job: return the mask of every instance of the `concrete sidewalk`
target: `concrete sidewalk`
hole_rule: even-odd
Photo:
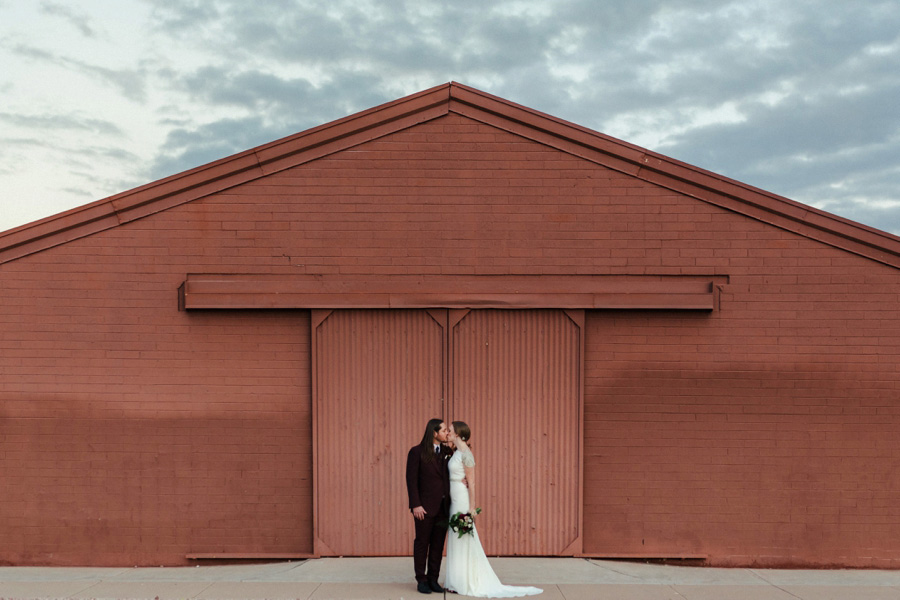
[[[423,595],[416,592],[410,558],[339,558],[251,565],[162,568],[100,568],[0,567],[0,595],[1,599],[64,598],[87,599],[123,598],[132,599],[212,599],[393,600],[444,597],[440,594]],[[900,571],[726,569],[651,565],[627,562],[556,558],[492,558],[492,564],[503,583],[541,586],[545,593],[534,597],[550,600],[798,600],[900,600]],[[451,599],[463,596],[445,594]]]

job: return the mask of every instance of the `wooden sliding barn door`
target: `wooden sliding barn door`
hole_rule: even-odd
[[[475,310],[471,311],[450,311],[450,390],[449,419],[466,421],[472,428],[473,450],[476,456],[476,504],[485,510],[477,525],[488,555],[570,555],[580,552],[581,443],[580,414],[583,311],[543,310]]]
[[[405,466],[408,449],[420,440],[428,419],[442,416],[444,329],[445,311],[409,310],[340,310],[332,311],[313,311],[315,437],[314,442],[315,462],[316,552],[321,555],[410,555],[413,537],[413,520],[409,512],[405,480]]]
[[[571,555],[580,552],[581,462],[581,366],[583,311],[539,310],[313,310],[315,499],[315,551],[322,556],[411,555],[413,531],[405,487],[405,463],[408,449],[418,441],[429,418],[466,421],[473,429],[473,448],[477,458],[476,503],[485,509],[478,526],[488,555]]]

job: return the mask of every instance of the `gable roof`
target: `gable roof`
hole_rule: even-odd
[[[457,83],[450,82],[231,156],[59,214],[0,233],[0,264],[114,227],[223,190],[301,164],[450,113],[459,114],[680,193],[900,269],[900,237],[855,222],[739,182]]]

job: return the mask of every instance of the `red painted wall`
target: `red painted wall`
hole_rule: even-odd
[[[585,336],[585,553],[703,553],[715,564],[834,564],[893,567],[900,552],[900,491],[894,477],[900,445],[895,435],[900,330],[898,270],[664,189],[457,115],[450,115],[128,224],[0,265],[0,485],[8,494],[0,509],[0,562],[16,564],[183,564],[189,552],[309,552],[312,538],[309,348],[308,312],[177,312],[176,290],[188,273],[371,274],[586,274],[719,275],[729,279],[712,314],[589,312]]]
[[[898,326],[886,302],[860,300],[847,308],[811,308],[814,304],[828,305],[829,289],[858,287],[856,276],[847,276],[848,284],[836,280],[807,295],[806,310],[778,309],[781,286],[762,283],[740,287],[737,276],[722,300],[722,311],[710,317],[612,312],[591,314],[588,320],[585,437],[586,510],[585,551],[669,556],[706,555],[717,565],[897,567],[897,373],[891,356],[897,352]],[[742,309],[731,305],[752,294],[757,301]]]
[[[183,565],[187,553],[234,552],[310,552],[312,540],[308,313],[187,314],[177,311],[176,290],[193,258],[177,249],[177,233],[122,228],[1,266],[0,334],[0,488],[5,492],[0,508],[0,564],[35,565]]]
[[[672,263],[682,263],[681,272],[715,271],[730,277],[722,289],[719,309],[709,315],[610,311],[589,313],[586,338],[585,477],[585,552],[662,556],[707,555],[713,565],[897,567],[900,554],[897,471],[900,374],[896,368],[900,341],[898,270],[688,199],[668,196],[656,201],[637,197],[614,208],[630,225],[626,231],[609,231],[624,247],[645,249],[627,260],[632,269],[657,271]],[[660,248],[648,247],[649,232],[658,232]]]

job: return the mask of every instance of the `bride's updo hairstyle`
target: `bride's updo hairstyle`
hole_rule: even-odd
[[[453,421],[452,425],[457,436],[465,442],[468,443],[471,436],[471,431],[469,426],[465,422],[459,421]]]

